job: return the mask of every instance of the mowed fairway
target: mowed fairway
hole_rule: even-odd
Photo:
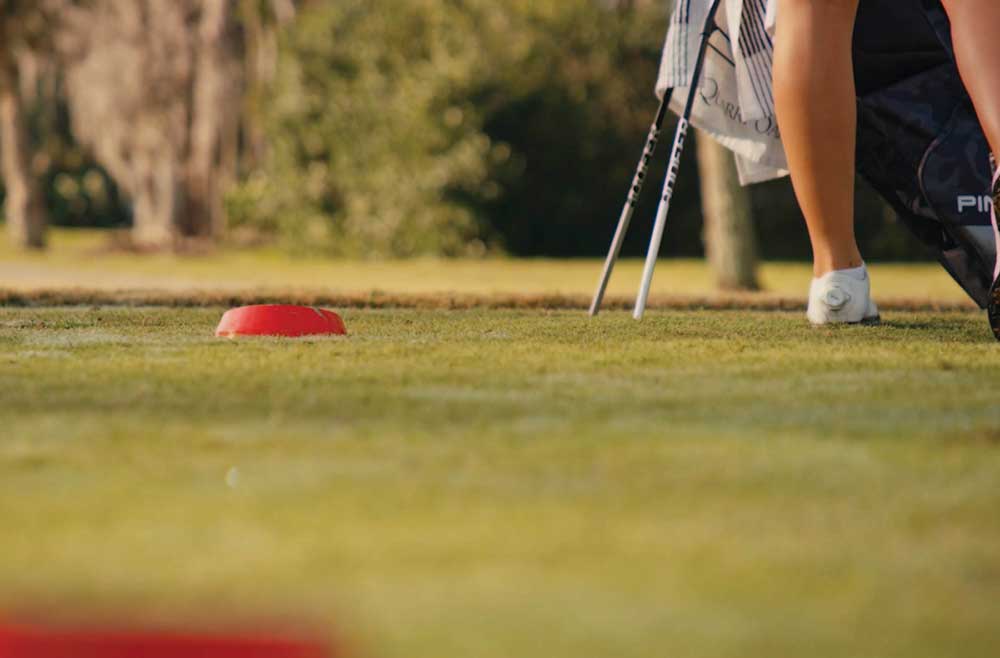
[[[220,341],[210,335],[223,309],[5,308],[0,320],[0,608],[168,625],[271,616],[335,627],[375,658],[482,658],[873,656],[993,656],[1000,643],[1000,353],[978,313],[894,314],[880,328],[809,329],[798,313],[655,312],[639,325],[620,312],[589,321],[582,313],[527,311],[347,311],[348,339]]]

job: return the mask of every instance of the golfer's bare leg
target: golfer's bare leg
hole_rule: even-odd
[[[854,190],[857,111],[852,59],[852,40],[858,0],[778,0],[774,70],[774,83],[777,117],[797,198],[805,216],[813,248],[815,276],[819,277],[832,271],[859,267],[863,262],[856,242],[854,228]]]
[[[994,153],[1000,156],[1000,2],[996,0],[943,0],[952,23],[953,42],[960,72],[975,106],[977,113]]]

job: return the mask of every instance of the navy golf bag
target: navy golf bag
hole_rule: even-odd
[[[861,0],[855,32],[855,70],[859,100],[859,116],[857,166],[860,175],[892,206],[911,231],[930,249],[949,273],[981,307],[986,307],[993,278],[997,249],[991,218],[989,147],[956,68],[952,48],[949,22],[939,0]]]

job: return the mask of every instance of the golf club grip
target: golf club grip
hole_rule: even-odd
[[[652,159],[654,157],[673,92],[672,88],[666,90],[656,116],[648,134],[644,148],[634,176],[605,262],[603,271],[588,314],[593,317],[598,314],[615,265],[617,261],[632,218],[640,198]]]
[[[685,141],[699,88],[699,82],[703,69],[710,38],[717,28],[714,20],[722,0],[713,0],[705,19],[700,46],[692,73],[690,86],[682,117],[679,119],[670,161],[665,180],[663,193],[658,209],[644,268],[643,276],[633,315],[636,320],[642,319],[647,305],[656,264],[659,254],[666,222],[678,174]]]

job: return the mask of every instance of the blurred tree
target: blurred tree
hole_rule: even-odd
[[[266,155],[265,112],[264,107],[266,99],[272,89],[277,75],[280,31],[294,20],[298,12],[297,3],[292,0],[240,0],[238,15],[243,34],[243,76],[245,80],[242,119],[242,147],[239,154],[240,164],[239,168],[242,173],[250,172],[262,164]]]
[[[33,151],[26,126],[25,114],[18,89],[20,85],[16,56],[0,55],[0,153],[5,191],[4,213],[10,241],[15,245],[27,248],[42,249],[45,245],[45,232],[47,221],[41,190],[31,167]]]
[[[701,188],[701,200],[704,223],[703,231],[706,256],[714,274],[717,287],[726,290],[759,290],[757,275],[757,253],[752,216],[750,193],[740,185],[733,154],[705,133],[697,132],[696,142]]]
[[[662,6],[632,7],[584,0],[456,0],[311,3],[284,37],[275,88],[262,102],[270,151],[262,169],[251,174],[229,198],[230,215],[239,228],[283,235],[287,242],[336,254],[372,255],[453,254],[476,253],[499,245],[517,254],[582,255],[603,251],[611,220],[617,213],[656,102],[651,93],[666,16]],[[681,188],[698,189],[692,179],[684,179]],[[687,244],[699,245],[695,227]]]
[[[180,230],[184,235],[212,237],[221,235],[224,229],[224,214],[222,198],[225,187],[235,181],[235,159],[227,156],[237,147],[239,122],[231,120],[232,113],[237,112],[241,90],[234,81],[239,79],[239,68],[232,51],[232,41],[226,36],[233,17],[230,0],[201,0],[200,15],[193,46],[195,52],[190,113],[189,148],[185,165],[186,205],[179,218]]]
[[[87,30],[77,35],[82,43],[80,55],[66,64],[66,85],[75,136],[91,150],[133,202],[133,241],[144,247],[180,246],[186,238],[211,238],[220,234],[224,225],[221,195],[226,182],[236,178],[234,158],[228,156],[236,147],[238,122],[230,119],[240,115],[241,80],[231,2],[227,0],[94,0],[89,13]]]
[[[498,170],[499,189],[495,197],[482,200],[478,208],[502,236],[504,245],[514,254],[537,256],[574,256],[603,254],[607,248],[657,103],[652,91],[666,27],[666,13],[662,3],[596,2],[592,0],[537,0],[533,2],[507,2],[507,28],[494,38],[497,65],[483,95],[484,129],[492,140],[508,144],[511,156]],[[685,175],[679,179],[669,238],[664,245],[664,254],[690,254],[700,251],[696,177]],[[661,150],[649,174],[651,188],[641,201],[623,251],[627,256],[645,252],[656,204],[658,182],[663,180],[665,158]],[[669,118],[664,134],[671,135],[674,118]]]
[[[308,4],[284,36],[275,82],[263,107],[269,147],[261,169],[253,173],[228,199],[229,212],[237,229],[280,235],[289,246],[332,254],[365,256],[481,253],[489,236],[463,198],[488,185],[489,161],[502,157],[502,145],[493,144],[482,132],[472,90],[490,66],[480,35],[501,13],[485,0],[343,0]]]
[[[16,76],[16,83],[5,87],[17,91],[16,98],[8,94],[6,131],[21,137],[5,141],[20,148],[7,150],[4,155],[12,165],[4,168],[4,178],[14,179],[14,189],[29,190],[29,194],[5,198],[0,184],[0,200],[5,200],[9,215],[35,218],[31,221],[7,222],[14,243],[29,247],[28,242],[43,243],[46,225],[81,226],[120,226],[129,222],[129,214],[112,181],[72,138],[67,107],[61,86],[62,64],[78,55],[79,40],[76,35],[85,31],[88,0],[45,0],[39,3],[16,3],[0,0],[2,22],[0,28],[14,36],[0,38],[0,59],[13,52],[16,68],[7,70]],[[27,212],[10,212],[10,206],[29,208]]]
[[[22,95],[23,89],[21,74],[22,66],[29,65],[33,54],[52,53],[56,30],[61,26],[61,18],[73,3],[68,0],[0,0],[0,143],[3,178],[6,190],[4,212],[11,242],[21,247],[39,249],[44,247],[47,214],[37,175],[33,172],[34,148],[28,128],[28,123]]]
[[[15,90],[0,106],[0,125],[9,227],[22,245],[43,243],[46,205],[54,224],[120,226],[132,221],[134,242],[145,247],[183,246],[189,238],[216,240],[228,224],[232,240],[277,238],[294,247],[348,255],[479,254],[501,249],[516,255],[582,256],[604,254],[656,102],[651,93],[666,24],[666,2],[655,0],[0,0],[0,60],[18,64],[0,69],[0,89]],[[763,258],[803,258],[809,253],[806,233],[787,180],[750,189]],[[692,148],[678,182],[664,255],[702,255],[699,179]],[[858,237],[870,258],[922,258],[923,252],[891,220],[873,194],[860,190]],[[625,255],[644,253],[658,196],[652,189],[643,199],[625,246]],[[649,175],[658,188],[666,158],[662,150]]]

